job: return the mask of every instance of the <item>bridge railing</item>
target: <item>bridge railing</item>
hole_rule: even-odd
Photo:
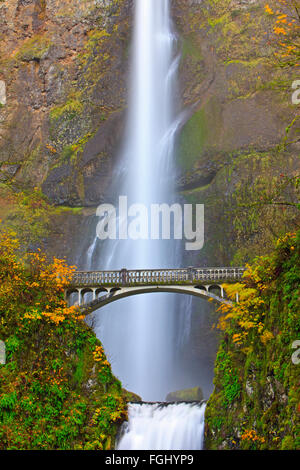
[[[161,284],[174,284],[202,282],[209,283],[210,281],[215,282],[237,281],[242,278],[245,269],[240,267],[200,268],[189,267],[180,269],[161,269],[139,270],[129,270],[123,269],[120,271],[105,271],[75,272],[72,281],[72,286],[88,286],[123,285],[152,284],[156,283]]]

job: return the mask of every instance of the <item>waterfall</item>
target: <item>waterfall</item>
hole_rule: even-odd
[[[177,50],[177,37],[172,27],[168,0],[136,0],[129,101],[126,131],[121,152],[120,165],[116,171],[111,192],[117,204],[119,196],[128,196],[128,205],[140,203],[149,208],[151,204],[174,204],[175,200],[174,182],[176,175],[174,161],[174,150],[177,132],[184,116],[178,111],[177,100],[177,74],[180,56]],[[124,300],[104,308],[97,317],[96,331],[104,346],[112,365],[114,373],[121,379],[124,386],[138,394],[145,400],[163,401],[170,391],[178,389],[178,385],[174,382],[174,373],[178,348],[186,334],[189,323],[190,310],[188,301],[175,294],[149,294]],[[85,269],[142,269],[178,267],[181,261],[181,241],[141,239],[108,240],[100,241],[96,238],[91,242],[87,251]],[[179,307],[186,310],[186,317],[183,325],[177,314]]]
[[[125,428],[117,447],[117,450],[202,450],[203,446],[205,405],[182,403],[165,405],[157,404],[131,404],[129,408],[129,422]]]
[[[172,204],[176,203],[174,152],[177,132],[184,117],[177,104],[177,74],[180,58],[177,45],[177,37],[171,22],[169,0],[136,0],[127,125],[120,157],[120,163],[114,175],[111,191],[111,198],[116,204],[120,196],[127,196],[128,205],[141,204],[148,208],[153,204]],[[112,366],[113,371],[120,379],[124,387],[138,394],[146,401],[164,401],[168,392],[179,389],[175,377],[176,361],[180,348],[189,335],[191,303],[177,294],[160,294],[143,295],[121,300],[102,309],[94,318],[94,328],[104,347]],[[204,406],[180,403],[164,406],[146,404],[130,406],[129,426],[120,443],[120,449],[138,449],[142,448],[157,449],[200,449],[202,445],[204,420]],[[101,241],[96,237],[90,240],[85,259],[85,269],[147,269],[179,267],[181,262],[182,240],[145,239],[142,234],[136,239],[127,238]],[[118,220],[119,227],[123,225],[124,220]]]

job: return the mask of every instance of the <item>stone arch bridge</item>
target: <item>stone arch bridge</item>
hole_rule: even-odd
[[[237,267],[199,268],[190,267],[181,269],[160,269],[140,270],[102,271],[80,272],[75,272],[71,282],[65,291],[65,299],[71,304],[77,304],[81,307],[83,312],[87,315],[104,306],[120,299],[135,295],[141,294],[163,292],[186,294],[196,296],[205,299],[210,299],[219,303],[224,303],[231,304],[232,302],[227,299],[223,286],[224,283],[235,283],[241,281],[246,268]],[[238,294],[236,294],[236,301],[238,301]]]

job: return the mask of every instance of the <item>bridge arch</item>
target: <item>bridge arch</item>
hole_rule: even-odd
[[[84,303],[83,298],[81,301],[81,311],[87,315],[111,303],[131,296],[152,293],[172,293],[190,295],[218,303],[222,303],[233,304],[224,297],[219,296],[205,289],[199,289],[199,286],[167,286],[164,285],[160,286],[148,286],[136,287],[112,288],[104,297],[96,298],[92,302]]]
[[[216,295],[222,297],[224,297],[224,291],[221,285],[211,284],[213,285],[208,286],[208,292]]]
[[[203,285],[196,285],[195,288],[200,290],[207,291],[207,286]]]

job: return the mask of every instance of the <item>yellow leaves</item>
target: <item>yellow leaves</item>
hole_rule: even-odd
[[[36,311],[35,309],[28,312],[27,311],[24,315],[25,320],[26,319],[33,320],[38,320],[42,318],[41,314],[40,314],[37,309]]]
[[[47,144],[46,147],[50,152],[54,154],[58,152],[57,151],[54,147],[49,144]]]
[[[276,242],[276,246],[282,245],[284,244],[291,239],[297,238],[296,237],[296,233],[294,232],[288,232],[290,233],[286,233],[285,236],[278,238]]]
[[[105,363],[105,355],[104,350],[102,346],[97,345],[93,353],[93,357],[95,362],[100,362],[104,361]]]
[[[95,362],[100,363],[98,364],[102,367],[106,366],[110,366],[110,364],[106,358],[104,350],[102,346],[97,345],[93,353],[93,358]]]
[[[65,320],[65,316],[56,312],[42,312],[42,315],[48,319],[56,325],[57,325]]]
[[[115,422],[117,421],[122,417],[122,413],[119,411],[115,411],[117,412],[112,412],[110,416],[112,421]]]
[[[232,338],[233,342],[238,345],[241,345],[246,337],[247,335],[247,333],[237,333],[239,334],[234,334]]]
[[[239,322],[239,326],[245,330],[249,330],[257,326],[257,323],[254,321],[249,320],[251,319],[242,320],[242,318]]]
[[[273,30],[274,58],[275,56],[280,65],[285,66],[297,66],[297,63],[299,55],[299,48],[300,44],[299,39],[300,19],[297,4],[294,0],[280,1],[271,0],[269,4],[265,5],[265,12],[274,17]],[[276,5],[280,6],[276,11],[271,7]]]
[[[273,11],[267,3],[265,6],[265,10],[268,14],[273,15],[274,13]]]
[[[256,268],[254,267],[247,266],[247,271],[245,277],[245,283],[228,284],[224,284],[223,287],[226,293],[231,300],[234,301],[233,305],[223,305],[218,309],[221,313],[217,327],[224,331],[233,326],[236,331],[232,337],[233,344],[242,345],[246,339],[250,330],[255,329],[258,333],[262,332],[264,326],[261,322],[262,308],[264,301],[261,294],[267,287],[261,280]],[[236,294],[238,294],[239,302],[235,302]],[[258,286],[256,287],[248,287],[249,283]]]
[[[282,15],[277,16],[277,22],[282,21],[280,20],[284,20],[288,17],[287,16],[286,14],[282,14]]]
[[[65,260],[55,258],[50,263],[39,248],[36,252],[27,254],[23,257],[23,261],[19,259],[18,255],[19,241],[11,231],[2,231],[0,234],[0,262],[1,266],[0,275],[1,280],[0,285],[0,301],[2,309],[7,312],[14,310],[20,311],[24,320],[33,320],[37,321],[44,318],[58,325],[67,318],[75,319],[80,321],[84,319],[84,315],[80,315],[80,310],[75,306],[68,307],[66,303],[62,298],[63,289],[69,282],[76,268],[73,266],[68,266]],[[26,311],[24,312],[18,308],[21,305],[26,305]]]
[[[30,287],[33,287],[31,288],[35,287],[39,287],[40,286],[39,283],[35,282],[33,282],[30,284],[28,283]]]
[[[275,337],[274,336],[270,331],[267,330],[266,329],[260,337],[261,340],[264,345],[265,345],[271,340]]]

